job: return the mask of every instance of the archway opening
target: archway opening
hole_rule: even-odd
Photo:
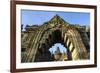
[[[64,47],[65,46],[60,43],[57,43],[53,45],[49,50],[51,54],[52,60],[53,61],[64,61],[68,60],[67,53],[67,49],[68,48]]]
[[[40,42],[40,45],[38,49],[38,51],[36,55],[35,61],[38,62],[54,61],[62,61],[71,60],[71,57],[69,49],[67,47],[62,39],[65,39],[63,38],[62,37],[62,31],[59,29],[54,29],[56,30],[52,30],[51,32],[52,33],[47,36],[49,37],[41,40],[43,40],[41,44]],[[59,51],[57,54],[57,50],[59,50]]]
[[[56,43],[62,43],[61,37],[61,33],[62,34],[60,30],[55,30],[55,32],[54,30],[52,34],[53,38],[53,42]]]

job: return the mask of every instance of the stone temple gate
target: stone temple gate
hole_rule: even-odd
[[[78,25],[73,25],[67,22],[60,17],[61,16],[56,15],[49,21],[44,23],[43,25],[39,26],[35,25],[31,26],[27,25],[25,29],[27,30],[21,32],[21,62],[39,62],[52,61],[51,52],[50,54],[49,48],[53,46],[56,43],[61,43],[63,45],[67,48],[67,52],[68,60],[74,60],[89,59],[90,55],[90,47],[89,43],[90,39],[89,34],[89,28],[87,31],[86,28],[87,27]]]

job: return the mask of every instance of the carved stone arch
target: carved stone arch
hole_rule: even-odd
[[[21,52],[26,55],[22,55],[22,62],[33,62],[37,61],[35,62],[41,61],[39,62],[44,61],[51,61],[50,57],[50,53],[48,49],[53,45],[58,42],[64,45],[64,47],[68,48],[67,49],[68,59],[71,60],[86,59],[88,59],[87,55],[87,51],[86,46],[88,46],[84,44],[88,44],[84,41],[82,40],[84,40],[80,33],[78,32],[77,27],[73,25],[73,26],[68,23],[67,23],[62,19],[58,16],[56,14],[56,16],[45,24],[42,25],[38,27],[37,27],[36,31],[35,28],[33,31],[29,31],[33,34],[31,38],[30,38],[31,40],[27,42],[28,47],[26,47],[27,49],[28,50],[24,52],[26,53]],[[46,52],[44,56],[42,56],[43,52],[44,52],[43,50],[47,51]],[[54,22],[58,23],[56,25]],[[54,23],[54,24],[55,25],[51,24]],[[48,55],[49,57],[49,58],[47,57]],[[86,40],[88,41],[87,38]],[[26,46],[25,44],[24,47]],[[80,27],[79,29],[81,29]],[[28,38],[29,40],[29,37]]]
[[[71,43],[74,45],[71,49],[70,51],[72,55],[72,59],[74,60],[81,59],[88,59],[87,51],[85,47],[83,41],[82,43],[82,39],[78,31],[74,29],[69,29],[67,32],[68,36],[67,34],[68,38],[69,40],[70,38]],[[67,41],[68,43],[68,40]],[[77,43],[76,44],[76,42],[77,42]],[[70,47],[69,48],[70,50]]]

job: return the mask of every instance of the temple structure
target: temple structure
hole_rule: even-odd
[[[52,57],[51,52],[50,54],[49,48],[53,46],[56,43],[61,43],[65,48],[66,46],[67,50],[66,56],[62,56],[64,57],[60,60],[64,60],[65,57],[67,61],[68,60],[74,60],[89,59],[90,57],[90,47],[89,42],[90,44],[90,38],[89,33],[90,35],[90,30],[85,27],[87,26],[81,26],[77,24],[71,24],[62,19],[59,15],[55,15],[51,20],[50,18],[50,21],[43,23],[44,24],[40,26],[36,25],[29,26],[29,25],[26,26],[25,31],[21,31],[21,61],[22,63],[27,62],[43,62],[54,61],[58,60],[57,56]]]

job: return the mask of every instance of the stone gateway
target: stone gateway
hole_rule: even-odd
[[[33,62],[43,62],[56,61],[50,52],[49,49],[51,47],[56,43],[61,43],[65,47],[67,48],[66,59],[69,60],[78,60],[89,59],[90,57],[90,44],[89,46],[90,40],[90,31],[88,27],[88,30],[86,26],[81,26],[77,24],[71,24],[62,19],[59,15],[55,15],[51,20],[44,23],[40,26],[36,25],[29,26],[28,24],[25,28],[25,31],[21,31],[21,61],[22,63]]]

